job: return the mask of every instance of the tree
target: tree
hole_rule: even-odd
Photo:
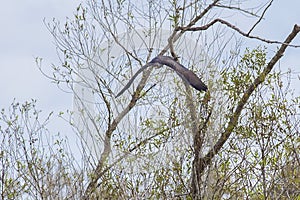
[[[149,1],[138,2],[132,1],[90,1],[78,7],[73,19],[68,20],[62,27],[56,20],[46,24],[60,53],[61,65],[53,65],[53,75],[48,77],[55,81],[59,86],[67,88],[74,93],[74,112],[70,112],[70,120],[64,115],[81,141],[82,165],[70,168],[71,172],[63,174],[69,182],[65,184],[66,192],[57,190],[60,197],[91,199],[103,198],[118,199],[144,198],[149,199],[199,199],[242,198],[258,199],[298,197],[299,181],[296,176],[299,172],[299,97],[294,97],[285,85],[291,79],[283,80],[286,74],[274,68],[288,47],[300,47],[291,43],[300,30],[297,24],[283,42],[270,40],[251,34],[263,18],[273,1],[269,1],[252,9],[246,9],[241,2],[223,1]],[[116,100],[115,96],[137,70],[158,55],[168,55],[200,76],[208,86],[208,92],[200,93],[194,90],[175,73],[164,67],[146,69],[129,90]],[[274,55],[267,54],[268,50],[260,46],[252,50],[248,49],[242,54],[241,39],[253,39],[265,45],[270,43],[278,45]],[[231,15],[245,15],[253,19],[253,25],[246,32],[236,25],[236,20],[224,18]],[[58,159],[64,167],[74,159],[70,152],[64,152],[71,159]],[[40,185],[39,181],[30,183],[31,186]],[[72,176],[77,177],[72,184]]]
[[[78,194],[82,191],[82,176],[79,172],[75,170],[77,164],[74,160],[73,155],[68,153],[68,147],[63,139],[58,135],[53,135],[46,127],[50,120],[53,113],[50,113],[43,121],[40,116],[42,112],[36,108],[36,100],[31,100],[22,104],[15,102],[12,103],[8,110],[2,109],[0,116],[0,131],[1,135],[0,158],[1,180],[0,184],[1,192],[1,199],[61,199],[64,197],[75,199],[81,198]]]

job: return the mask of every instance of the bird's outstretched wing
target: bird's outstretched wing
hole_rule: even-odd
[[[199,91],[207,91],[208,88],[207,87],[195,73],[190,70],[186,68],[182,65],[176,61],[171,57],[167,56],[158,56],[154,58],[150,63],[159,63],[168,66],[177,72],[184,81],[186,81],[193,87]]]
[[[199,91],[207,91],[207,87],[196,74],[182,65],[176,61],[171,57],[167,56],[157,56],[152,60],[137,71],[134,75],[124,87],[116,96],[116,98],[123,94],[123,92],[127,90],[133,82],[136,77],[144,70],[148,67],[151,66],[159,64],[161,65],[165,65],[171,68],[176,71],[183,80],[187,82],[193,87]]]
[[[132,77],[129,81],[124,87],[115,97],[116,98],[123,94],[130,86],[138,75],[148,67],[153,66],[156,64],[149,62],[151,63],[148,63],[139,69]]]

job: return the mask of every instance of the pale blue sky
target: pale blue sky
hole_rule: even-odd
[[[55,63],[57,59],[55,47],[51,36],[43,23],[44,18],[50,20],[54,17],[63,21],[65,20],[66,16],[71,16],[79,2],[78,0],[44,0],[40,1],[34,0],[27,0],[21,1],[17,0],[1,1],[1,10],[0,25],[1,29],[0,36],[0,108],[6,107],[12,102],[15,97],[17,101],[23,101],[32,99],[38,99],[38,103],[42,109],[55,109],[64,108],[71,103],[70,95],[67,95],[58,90],[56,86],[53,84],[40,73],[35,63],[35,57],[40,57],[44,58],[44,63],[45,67],[50,66],[50,63]]]
[[[58,111],[72,108],[72,96],[61,91],[39,72],[34,60],[36,56],[44,58],[44,67],[50,66],[51,63],[57,63],[57,57],[53,40],[43,23],[43,18],[50,20],[54,17],[62,21],[64,21],[67,16],[71,16],[80,0],[25,0],[21,1],[17,0],[1,1],[1,10],[0,25],[1,29],[0,36],[0,108],[7,108],[14,98],[18,101],[22,102],[32,98],[38,100],[38,108],[42,109],[45,113],[52,111]],[[263,37],[275,40],[283,40],[290,32],[295,23],[300,24],[300,0],[275,0],[271,8],[266,15],[267,20],[262,22],[254,33],[261,34]],[[300,48],[289,48],[281,62],[282,68],[291,68],[296,71],[300,72]],[[300,87],[300,81],[296,80],[292,85],[296,88]],[[295,40],[296,44],[300,44],[300,35]],[[298,89],[296,94],[300,95],[300,89]]]
[[[9,0],[5,1],[1,1],[0,34],[0,109],[5,108],[6,112],[15,97],[17,102],[23,103],[32,99],[37,99],[37,108],[43,111],[41,114],[43,120],[53,110],[56,116],[59,111],[64,111],[72,108],[72,95],[65,93],[58,89],[56,85],[50,82],[50,80],[43,76],[38,69],[35,63],[35,57],[42,57],[44,60],[44,67],[49,67],[51,63],[58,63],[58,59],[56,54],[56,50],[51,36],[43,23],[44,18],[50,20],[54,17],[62,21],[66,20],[66,16],[71,16],[77,5],[81,2],[78,0],[25,0],[21,1],[17,0]],[[59,132],[66,136],[71,131],[64,121],[56,117],[52,117],[52,119],[48,125],[52,135]]]

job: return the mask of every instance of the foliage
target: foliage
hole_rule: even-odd
[[[286,73],[279,71],[273,71],[267,78],[264,84],[259,88],[248,102],[244,109],[238,125],[234,131],[234,135],[227,146],[223,151],[221,158],[223,161],[221,162],[222,178],[224,182],[232,187],[225,187],[224,194],[230,194],[231,197],[238,198],[242,196],[245,198],[256,199],[267,198],[265,199],[284,198],[295,198],[299,193],[299,188],[294,175],[299,174],[298,156],[299,152],[299,126],[300,121],[298,116],[299,110],[299,97],[291,97],[291,93],[287,86],[290,80],[290,72]],[[266,50],[259,47],[251,51],[247,50],[237,67],[223,74],[222,79],[230,95],[234,97],[238,95],[244,86],[250,83],[253,78],[263,68],[266,63]],[[292,175],[296,184],[288,185],[284,180],[282,172],[286,172],[286,167],[292,167]],[[292,162],[294,165],[290,166]],[[235,191],[241,191],[240,193]]]
[[[76,163],[71,161],[71,156],[66,150],[65,142],[59,135],[55,136],[47,131],[46,126],[49,122],[52,112],[43,122],[40,118],[41,112],[35,108],[36,101],[32,100],[21,104],[13,102],[7,111],[2,108],[0,119],[0,131],[1,147],[0,145],[1,179],[0,185],[1,191],[1,199],[58,199],[64,197],[70,197],[75,198],[80,192],[82,185],[78,184],[82,181],[82,175],[73,170]],[[73,184],[78,186],[72,189]]]
[[[59,116],[68,122],[73,129],[73,138],[79,138],[81,155],[75,155],[69,150],[68,141],[48,131],[46,126],[50,120],[51,114],[43,121],[33,101],[22,104],[13,103],[8,111],[2,110],[0,119],[1,145],[0,157],[1,163],[1,199],[27,198],[32,199],[250,199],[299,198],[299,132],[299,97],[295,97],[287,85],[291,79],[291,73],[273,69],[277,62],[300,29],[297,25],[284,42],[272,41],[249,34],[263,18],[272,2],[252,9],[243,8],[240,0],[234,5],[232,1],[194,1],[190,3],[183,1],[148,1],[136,2],[128,0],[108,1],[97,1],[89,0],[86,5],[79,5],[73,19],[69,19],[62,25],[56,19],[46,25],[55,42],[62,63],[52,65],[52,75],[44,74],[62,88],[74,94],[74,110],[66,113],[61,112]],[[151,68],[144,71],[139,79],[118,100],[114,96],[138,69],[158,54],[168,53],[208,82],[209,92],[198,93],[190,88],[178,75],[163,67]],[[240,54],[241,43],[234,31],[241,36],[267,43],[275,43],[281,45],[272,58],[268,59],[271,50],[260,46]],[[245,15],[256,20],[249,32],[245,33],[238,27],[223,19],[231,14]],[[42,65],[37,58],[37,63],[43,73]]]

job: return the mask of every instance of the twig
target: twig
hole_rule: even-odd
[[[254,29],[260,22],[263,18],[263,16],[264,16],[266,12],[269,8],[273,2],[273,0],[271,0],[267,6],[264,10],[258,21],[256,22],[248,32],[247,35],[251,35],[250,34]]]
[[[225,8],[235,10],[237,10],[243,13],[245,13],[252,16],[259,17],[259,16],[251,12],[244,9],[238,8],[240,7],[228,6],[219,4],[219,6],[217,3],[216,7]]]

